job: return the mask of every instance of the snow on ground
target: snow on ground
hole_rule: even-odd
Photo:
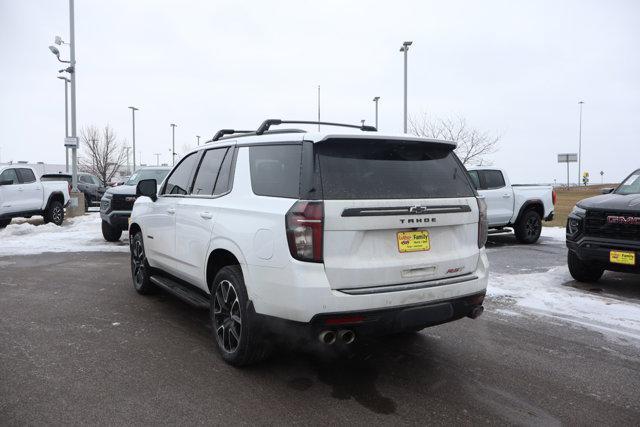
[[[566,229],[563,227],[543,227],[541,232],[541,236],[549,238],[556,240],[560,240],[564,242],[566,238]]]
[[[640,304],[635,300],[590,293],[571,287],[573,281],[566,266],[552,268],[546,273],[522,274],[491,274],[487,294],[490,299],[499,303],[504,303],[506,307],[497,311],[508,316],[524,312],[551,317],[609,334],[613,334],[635,340],[640,346]]]
[[[123,237],[119,243],[105,242],[101,232],[101,221],[99,214],[91,213],[80,217],[66,219],[61,227],[51,224],[42,224],[39,220],[19,221],[15,220],[4,229],[0,229],[0,256],[24,255],[48,252],[84,252],[88,251],[129,252],[127,234],[123,232]]]

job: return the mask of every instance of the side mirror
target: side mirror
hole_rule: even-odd
[[[13,185],[13,180],[2,180],[4,181],[0,181],[0,186],[11,185]]]
[[[601,190],[602,194],[609,194],[613,192],[614,190],[614,188],[604,188]]]
[[[136,189],[136,197],[145,196],[151,198],[151,200],[155,202],[157,199],[157,183],[155,179],[146,179],[138,182]]]

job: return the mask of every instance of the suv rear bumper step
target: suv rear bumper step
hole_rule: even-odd
[[[210,305],[210,300],[194,289],[164,276],[155,275],[150,277],[150,281],[157,286],[177,297],[183,301],[197,308],[208,309]]]
[[[357,288],[343,289],[338,289],[338,291],[351,295],[363,295],[403,291],[420,289],[432,287],[449,285],[454,284],[461,283],[478,279],[477,275],[470,274],[448,278],[402,284],[377,286],[375,287]]]

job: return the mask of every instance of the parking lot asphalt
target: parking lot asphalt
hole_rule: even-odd
[[[198,311],[166,294],[144,297],[135,293],[131,283],[127,253],[61,253],[0,258],[0,425],[49,424],[314,424],[460,424],[499,423],[548,425],[569,424],[630,425],[640,420],[640,358],[638,347],[610,341],[601,333],[533,316],[517,317],[500,314],[491,300],[486,301],[486,313],[477,320],[466,319],[403,336],[359,342],[348,349],[281,348],[266,362],[242,370],[225,365],[216,353],[206,311]],[[493,269],[512,269],[515,257],[519,268],[538,269],[537,263],[562,265],[565,254],[562,244],[543,241],[541,245],[517,248],[518,257],[503,252],[514,251],[507,236],[493,237],[488,247]],[[528,251],[537,251],[536,257],[527,256]]]

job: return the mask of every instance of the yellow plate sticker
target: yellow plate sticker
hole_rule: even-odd
[[[399,252],[404,253],[408,252],[425,251],[430,250],[430,240],[428,231],[410,231],[406,232],[397,232],[397,243]]]
[[[621,251],[615,251],[611,250],[610,253],[610,262],[613,263],[627,265],[635,265],[635,252]]]

